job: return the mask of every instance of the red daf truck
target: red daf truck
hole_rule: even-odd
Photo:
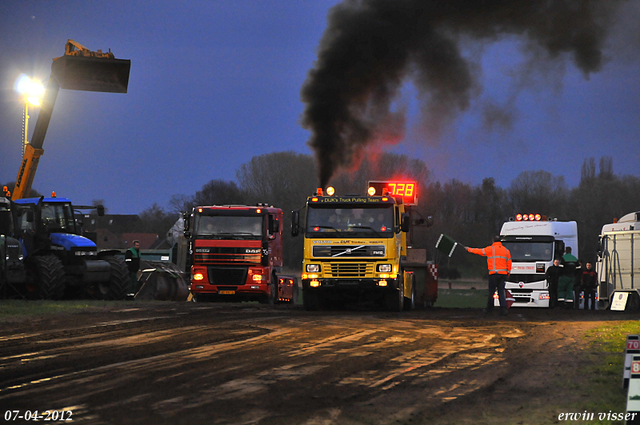
[[[278,274],[282,270],[283,260],[282,219],[283,213],[281,209],[263,204],[252,206],[237,205],[217,206],[199,206],[184,214],[185,236],[188,241],[188,265],[191,269],[190,289],[195,301],[226,300],[233,300],[237,301],[252,300],[273,304],[278,301]]]

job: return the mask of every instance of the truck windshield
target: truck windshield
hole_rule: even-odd
[[[309,207],[308,212],[306,232],[307,236],[322,235],[322,237],[341,237],[340,234],[348,231],[351,236],[355,233],[360,233],[364,236],[392,237],[394,233],[394,226],[393,205],[359,208],[346,207],[342,204],[339,208],[333,206],[317,206]]]
[[[546,261],[552,261],[553,257],[553,242],[543,242],[521,241],[506,241],[501,243],[511,252],[512,261],[517,262]]]
[[[41,224],[46,231],[53,232],[62,232],[75,233],[75,220],[71,205],[67,203],[44,203],[42,206],[40,220],[41,220]]]
[[[218,215],[214,216],[210,215],[196,215],[195,220],[194,234],[198,237],[221,239],[261,239],[263,234],[263,216],[254,215],[252,216],[224,216]]]

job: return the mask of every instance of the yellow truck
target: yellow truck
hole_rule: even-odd
[[[349,301],[363,301],[376,302],[380,306],[392,311],[408,310],[414,307],[417,295],[413,269],[405,267],[407,260],[407,236],[412,222],[407,207],[415,201],[416,182],[370,182],[366,196],[337,196],[331,186],[324,191],[320,187],[315,195],[308,197],[304,209],[292,212],[292,237],[303,233],[304,241],[303,269],[301,275],[304,309],[309,310],[319,310],[330,304],[341,305]]]

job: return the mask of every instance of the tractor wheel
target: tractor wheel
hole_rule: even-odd
[[[43,256],[38,256],[34,257],[31,267],[32,271],[31,276],[33,281],[27,285],[27,298],[32,299],[39,299],[58,300],[62,298],[65,288],[66,282],[64,266],[59,258],[53,255],[47,255]]]
[[[126,297],[130,280],[129,276],[129,272],[125,262],[122,258],[111,256],[103,257],[102,260],[108,262],[111,270],[110,274],[110,278],[108,282],[100,283],[97,286],[99,299],[110,300],[122,300]]]

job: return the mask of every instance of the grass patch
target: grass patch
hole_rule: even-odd
[[[584,336],[588,343],[587,349],[585,353],[585,366],[582,371],[587,380],[574,390],[567,387],[568,391],[579,391],[582,402],[573,406],[576,412],[585,411],[605,414],[610,412],[615,413],[622,413],[626,412],[627,390],[622,388],[622,379],[624,364],[624,354],[627,334],[640,334],[640,323],[635,320],[620,322],[608,323],[597,328],[587,331]],[[613,424],[624,422],[606,420],[585,421],[581,423]]]
[[[486,307],[487,299],[487,289],[448,289],[438,288],[438,297],[434,305],[435,307],[450,308],[482,308]]]

